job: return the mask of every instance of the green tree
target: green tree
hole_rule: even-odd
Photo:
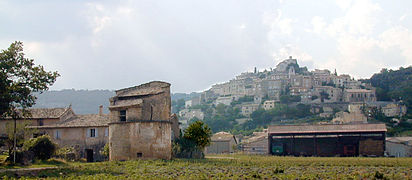
[[[14,133],[14,123],[6,123],[6,129],[7,139],[4,140],[4,143],[8,149],[8,153],[10,157],[11,156],[13,152],[14,144],[14,139],[16,139],[16,144],[17,147],[21,147],[23,145],[25,137],[27,137],[38,131],[35,129],[26,129],[25,127],[29,125],[31,125],[30,121],[23,121],[25,122],[18,123],[16,124],[16,128]]]
[[[27,151],[31,151],[33,152],[36,159],[42,160],[46,160],[50,158],[55,152],[57,148],[57,145],[51,141],[51,140],[50,136],[46,135],[41,136],[36,138],[33,138],[29,140],[24,143],[23,150]]]
[[[194,123],[190,124],[188,128],[184,130],[184,136],[182,136],[186,139],[193,141],[200,150],[202,150],[207,146],[209,145],[211,141],[211,137],[212,133],[210,128],[205,124],[201,121],[195,121]]]
[[[25,110],[35,104],[36,96],[33,95],[34,92],[42,92],[48,90],[48,87],[51,86],[59,75],[57,72],[49,72],[45,70],[43,66],[39,65],[36,66],[33,59],[24,58],[23,47],[23,42],[13,42],[7,50],[2,50],[0,54],[0,115],[3,117],[10,117],[14,119],[14,134],[16,134],[16,119],[20,118],[23,116],[29,117],[31,115]],[[16,150],[16,138],[14,139],[14,154]]]

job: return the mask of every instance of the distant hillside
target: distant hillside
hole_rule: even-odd
[[[107,108],[109,105],[109,98],[115,95],[115,91],[105,90],[79,90],[69,89],[71,90],[49,91],[37,95],[38,98],[34,107],[39,108],[63,107],[67,107],[71,104],[73,109],[76,114],[89,114],[98,113],[98,107],[103,104],[104,108],[104,113],[109,113]]]
[[[36,102],[35,108],[43,108],[62,107],[66,107],[71,104],[73,109],[76,114],[91,114],[98,113],[98,107],[103,104],[104,108],[104,113],[108,113],[109,99],[115,95],[115,92],[111,90],[80,90],[69,89],[65,90],[53,91],[48,91],[41,94],[37,94],[38,98]],[[199,95],[199,93],[192,93],[188,94],[182,93],[171,93],[171,99],[174,100],[183,99],[187,100]]]
[[[407,106],[410,113],[412,109],[412,67],[402,68],[402,67],[398,70],[392,70],[382,69],[380,73],[375,74],[369,79],[362,81],[366,82],[371,83],[372,86],[376,87],[376,92],[378,100],[381,101],[402,100]]]

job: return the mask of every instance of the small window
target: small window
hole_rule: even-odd
[[[137,155],[138,158],[142,157],[142,153],[140,152],[138,152]]]
[[[118,117],[120,117],[120,121],[126,121],[126,110],[121,110],[120,112],[120,116]]]
[[[90,137],[96,137],[96,129],[90,129]]]
[[[41,119],[39,120],[38,121],[38,126],[43,126],[44,124],[43,120]]]
[[[55,130],[55,139],[60,139],[61,137],[61,132],[59,130]]]
[[[109,132],[109,129],[107,128],[105,128],[105,136],[108,136]]]

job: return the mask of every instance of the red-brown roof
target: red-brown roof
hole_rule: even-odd
[[[339,133],[362,132],[385,132],[387,131],[386,126],[385,124],[342,124],[338,125],[332,124],[327,124],[325,125],[286,125],[276,126],[278,125],[269,126],[268,130],[270,135],[271,134],[283,134],[288,133],[292,134],[313,133]]]

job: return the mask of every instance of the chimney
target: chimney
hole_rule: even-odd
[[[103,115],[103,105],[100,105],[99,108],[99,115]]]

